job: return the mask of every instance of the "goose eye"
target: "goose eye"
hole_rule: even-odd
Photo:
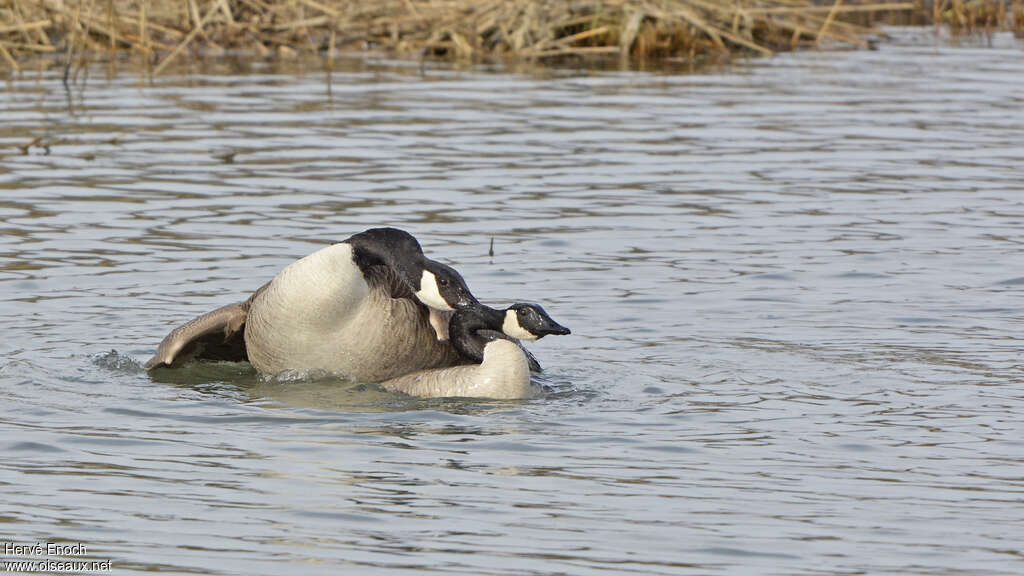
[[[448,286],[449,284],[449,280],[446,278],[441,277],[443,278],[439,279],[439,284],[442,286]]]

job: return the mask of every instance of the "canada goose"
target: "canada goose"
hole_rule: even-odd
[[[481,304],[477,304],[456,310],[450,319],[449,332],[452,345],[466,358],[473,360],[474,364],[422,370],[387,380],[381,384],[387,390],[422,397],[481,397],[499,399],[519,399],[531,397],[535,390],[530,381],[529,353],[503,331],[501,326],[513,323],[524,339],[535,340],[549,334],[568,335],[570,330],[554,322],[540,306],[528,304],[516,304],[503,311],[495,310]]]
[[[189,358],[251,362],[258,371],[274,374],[287,370],[313,371],[322,370],[360,382],[377,382],[413,371],[465,362],[455,349],[443,339],[448,311],[478,304],[460,275],[453,268],[425,257],[414,236],[394,228],[375,228],[319,250],[285,267],[278,275],[243,302],[225,306],[194,319],[171,332],[144,367],[149,370]]]

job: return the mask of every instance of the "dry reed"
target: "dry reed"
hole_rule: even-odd
[[[895,13],[914,13],[951,26],[956,31],[1015,27],[1019,34],[1024,24],[1023,0],[997,0],[831,1],[824,5],[814,0],[568,0],[182,0],[171,2],[144,0],[0,0],[0,61],[17,71],[20,59],[36,53],[63,52],[69,69],[76,55],[133,51],[153,65],[154,75],[189,50],[217,53],[232,50],[287,57],[305,50],[325,54],[332,63],[337,50],[379,50],[461,59],[497,57],[537,60],[578,55],[611,54],[641,59],[663,57],[691,59],[745,52],[764,54],[827,42],[862,45],[874,19]]]

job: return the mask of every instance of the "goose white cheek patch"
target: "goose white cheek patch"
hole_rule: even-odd
[[[444,299],[441,295],[438,287],[435,275],[428,270],[424,270],[420,282],[420,290],[414,294],[424,304],[433,309],[449,311],[454,310]]]
[[[502,331],[509,336],[520,340],[533,341],[539,338],[523,328],[519,322],[518,315],[514,310],[507,310],[505,316],[502,327]]]

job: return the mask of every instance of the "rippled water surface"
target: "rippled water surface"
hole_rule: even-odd
[[[0,94],[0,537],[5,542],[83,542],[91,558],[112,560],[114,571],[252,575],[361,573],[618,574],[1019,574],[1024,572],[1024,367],[1021,362],[1024,283],[1024,49],[1006,39],[991,49],[902,40],[868,51],[784,55],[695,74],[457,71],[373,60],[326,75],[219,68],[144,82],[130,72],[107,77],[99,67],[66,92],[55,70],[8,78]],[[546,395],[524,403],[413,399],[331,381],[270,381],[239,365],[201,366],[150,377],[139,368],[168,330],[197,314],[243,298],[295,258],[368,227],[387,224],[412,230],[432,256],[456,266],[485,302],[537,301],[574,333],[530,345],[545,366]]]

